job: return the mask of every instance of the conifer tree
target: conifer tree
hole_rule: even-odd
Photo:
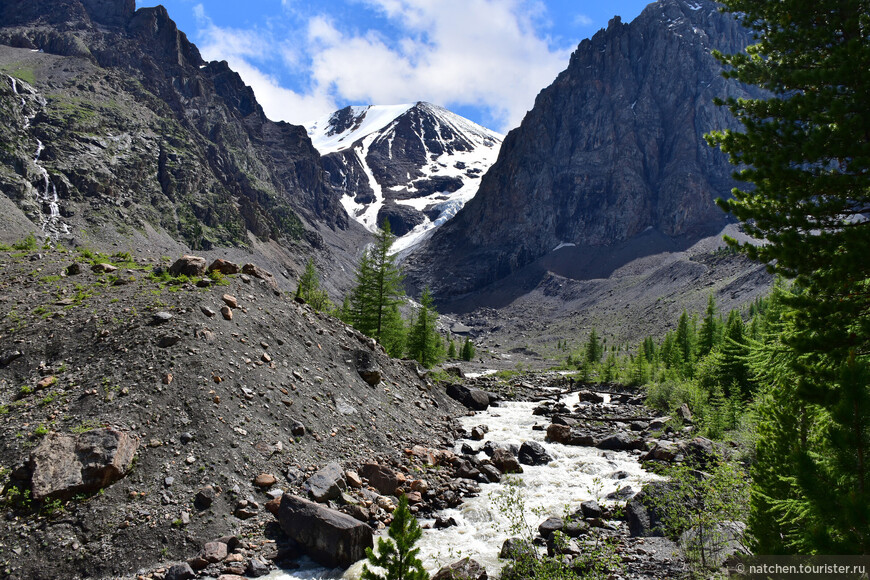
[[[448,359],[453,360],[457,358],[457,353],[455,341],[452,338],[449,342],[447,357]]]
[[[350,296],[350,316],[352,325],[362,332],[376,339],[385,346],[398,344],[405,329],[398,312],[398,306],[404,302],[404,291],[402,285],[403,276],[395,262],[395,256],[389,254],[394,238],[390,230],[389,222],[385,220],[374,245],[363,253],[357,271],[356,285]],[[401,355],[402,348],[387,349],[394,356]]]
[[[699,357],[707,355],[718,343],[720,323],[713,294],[708,295],[708,301],[704,317],[699,331],[698,342],[698,351],[697,353]]]
[[[768,486],[770,506],[789,506],[785,517],[797,515],[803,522],[793,543],[805,553],[870,553],[870,388],[870,222],[864,218],[870,207],[870,117],[866,104],[870,88],[870,14],[866,0],[838,0],[758,2],[754,0],[722,0],[723,5],[756,34],[757,43],[742,54],[717,55],[729,68],[726,76],[768,90],[769,99],[728,99],[727,106],[744,125],[743,130],[713,133],[710,137],[740,167],[736,175],[751,186],[734,190],[734,198],[719,203],[743,222],[748,234],[767,243],[756,245],[729,240],[730,245],[769,265],[770,270],[794,278],[800,291],[784,299],[792,311],[783,344],[793,352],[788,365],[795,391],[775,390],[775,396],[795,396],[794,404],[819,413],[824,428],[812,447],[795,449],[777,445],[789,427],[775,414],[769,414],[759,429],[764,434],[758,446],[769,445],[768,465],[778,464],[780,476],[793,484],[787,489]]]
[[[442,360],[444,353],[441,338],[437,331],[437,322],[438,314],[434,307],[434,303],[428,287],[426,287],[421,296],[421,305],[412,324],[409,332],[407,344],[409,356],[422,364],[425,368],[430,368]]]
[[[466,340],[461,350],[461,356],[462,360],[466,361],[470,361],[474,358],[475,354],[475,347],[470,338],[466,338]]]
[[[369,563],[382,569],[387,573],[384,575],[374,572],[365,563],[361,576],[361,580],[428,580],[429,576],[426,572],[418,556],[420,549],[413,546],[422,536],[422,531],[417,521],[411,513],[406,496],[402,495],[397,508],[393,513],[393,519],[388,529],[388,535],[391,541],[378,537],[378,555],[375,555],[371,548],[366,548],[366,553]]]
[[[676,346],[679,350],[682,367],[681,369],[685,377],[693,377],[693,367],[695,359],[695,344],[696,340],[695,336],[694,319],[690,321],[689,316],[684,309],[678,321],[675,337]]]
[[[720,383],[725,390],[727,396],[733,395],[735,391],[746,399],[749,394],[749,371],[747,358],[748,352],[747,342],[744,333],[744,324],[737,310],[732,310],[729,314],[725,330],[721,349],[720,378]]]
[[[589,338],[588,338],[585,350],[585,355],[586,361],[592,364],[599,362],[604,353],[604,347],[601,342],[595,328],[593,327],[590,332]]]
[[[319,277],[313,259],[309,258],[306,264],[305,270],[300,278],[295,297],[303,300],[313,308],[318,311],[327,310],[331,310],[333,307],[326,292],[320,288]]]

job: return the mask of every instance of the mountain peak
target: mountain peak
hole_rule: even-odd
[[[314,145],[321,153],[333,187],[343,192],[342,203],[350,216],[373,232],[386,219],[399,239],[393,247],[397,252],[412,246],[454,215],[475,193],[481,177],[495,160],[503,137],[440,106],[422,100],[412,104],[349,106],[308,124],[308,132]]]

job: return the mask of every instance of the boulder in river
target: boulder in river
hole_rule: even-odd
[[[479,389],[470,388],[459,384],[449,384],[446,389],[446,394],[466,407],[472,410],[482,411],[487,409],[491,403],[493,397],[488,393]]]
[[[533,441],[525,441],[521,446],[518,455],[518,459],[520,463],[533,466],[548,464],[552,459],[540,443]]]
[[[301,545],[312,559],[325,566],[346,568],[366,556],[365,549],[373,547],[373,531],[368,525],[359,521],[348,515],[293,495],[288,493],[282,496],[279,511],[279,522],[282,529],[290,538]]]

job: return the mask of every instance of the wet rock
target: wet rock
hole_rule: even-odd
[[[579,394],[579,402],[594,403],[604,403],[604,397],[597,393],[590,391],[581,391]]]
[[[378,364],[375,356],[372,352],[362,349],[357,349],[354,354],[356,369],[362,379],[372,386],[379,384],[382,379],[381,369]]]
[[[518,455],[518,459],[521,464],[536,466],[537,465],[543,465],[549,463],[552,459],[540,443],[533,441],[525,441],[521,446]]]
[[[268,564],[259,558],[252,558],[248,563],[245,572],[248,577],[255,578],[267,575],[269,574],[271,570]]]
[[[486,478],[490,483],[498,483],[501,479],[501,472],[498,468],[491,464],[482,464],[479,468],[480,471]]]
[[[609,436],[598,442],[596,446],[597,448],[605,450],[624,451],[642,448],[643,442],[629,433],[624,432],[620,432]]]
[[[224,275],[231,275],[238,274],[242,269],[235,263],[223,259],[217,258],[207,268],[207,272],[217,271]]]
[[[583,518],[598,518],[602,517],[603,512],[600,506],[597,501],[593,500],[587,500],[580,503],[580,511]]]
[[[527,555],[534,557],[537,557],[537,552],[534,546],[527,541],[519,538],[509,538],[504,541],[499,554],[499,559],[508,559],[515,560],[523,557]]]
[[[539,534],[544,538],[548,538],[554,531],[561,531],[564,527],[564,521],[562,518],[555,516],[550,516],[542,523],[538,527]]]
[[[472,410],[482,411],[487,409],[491,403],[491,396],[484,391],[467,387],[459,384],[449,384],[446,389],[446,394],[466,407]]]
[[[432,580],[488,580],[487,570],[479,562],[467,557],[459,561],[441,568],[432,578]]]
[[[516,456],[513,455],[508,449],[502,448],[497,448],[493,454],[491,460],[494,466],[498,468],[503,473],[522,473],[522,468]]]
[[[365,557],[365,548],[373,548],[373,533],[370,527],[347,515],[290,494],[286,494],[282,497],[279,515],[279,520],[282,530],[293,540],[302,545],[309,556],[316,561],[328,567],[340,567],[345,568]]]
[[[471,439],[478,441],[483,440],[486,434],[489,430],[486,425],[480,425],[472,428],[470,435]]]
[[[190,580],[196,577],[196,575],[194,571],[188,563],[184,563],[171,566],[164,576],[164,580]]]
[[[79,493],[91,493],[108,486],[124,476],[130,470],[138,445],[138,440],[125,432],[109,429],[102,429],[82,433],[74,436],[52,433],[46,436],[31,455],[28,462],[33,498],[37,500],[51,499],[67,499]]]
[[[310,496],[317,502],[325,502],[339,497],[341,493],[346,487],[346,483],[344,479],[343,470],[338,462],[334,462],[327,465],[316,472],[306,481],[305,486]]]
[[[547,441],[555,442],[567,445],[571,435],[571,429],[568,425],[557,424],[553,423],[547,427],[547,433],[546,437]]]
[[[433,529],[442,529],[458,525],[455,519],[451,517],[446,518],[442,516],[438,516],[435,521],[433,525]]]
[[[388,467],[375,463],[365,463],[360,470],[362,476],[368,479],[370,485],[376,489],[380,493],[386,495],[395,495],[396,491],[400,484],[399,480],[395,472]]]

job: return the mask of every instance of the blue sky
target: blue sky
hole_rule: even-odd
[[[570,54],[580,41],[591,36],[617,14],[626,22],[635,18],[649,1],[643,0],[246,0],[137,0],[137,7],[163,4],[180,27],[199,48],[206,60],[226,60],[252,88],[269,118],[303,124],[350,104],[394,104],[427,101],[442,105],[485,126],[503,132],[517,126],[540,90],[549,85],[567,65]]]

